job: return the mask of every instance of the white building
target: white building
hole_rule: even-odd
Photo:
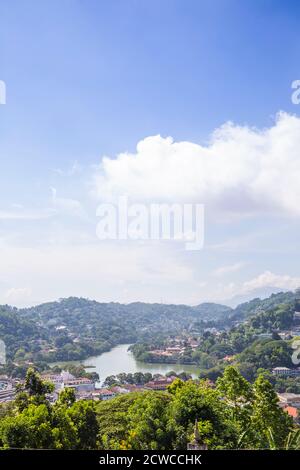
[[[116,395],[117,394],[108,389],[102,388],[104,389],[99,389],[94,391],[92,394],[92,398],[95,400],[101,400],[105,401],[114,398]]]
[[[76,378],[68,371],[62,370],[60,375],[62,379],[63,382],[70,380],[72,380]]]
[[[77,378],[79,379],[74,379],[63,381],[62,388],[72,388],[76,391],[81,392],[85,392],[94,391],[95,387],[95,385],[93,381],[89,379],[85,378]]]
[[[300,368],[292,369],[285,367],[277,367],[272,370],[272,374],[274,375],[291,376],[300,376]]]

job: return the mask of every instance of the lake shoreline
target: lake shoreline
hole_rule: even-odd
[[[173,370],[177,373],[186,372],[196,378],[200,372],[200,368],[193,364],[165,363],[151,363],[139,361],[135,358],[132,352],[128,350],[132,344],[120,344],[112,348],[108,351],[96,356],[92,356],[84,360],[72,361],[58,361],[51,364],[54,365],[81,364],[88,369],[92,367],[99,375],[101,385],[109,375],[116,375],[123,372],[128,373],[142,372],[144,373],[149,372],[153,374],[159,374],[163,375]]]

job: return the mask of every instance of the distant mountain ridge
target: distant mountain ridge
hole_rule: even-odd
[[[133,302],[128,304],[124,304],[117,302],[112,302],[104,303],[84,298],[70,297],[58,301],[50,302],[29,308],[19,309],[18,311],[21,316],[36,321],[38,321],[47,326],[48,321],[53,322],[53,318],[69,322],[71,316],[86,314],[88,319],[93,311],[92,318],[112,319],[115,317],[121,320],[126,316],[133,317],[141,322],[147,322],[151,320],[159,321],[169,317],[176,321],[180,320],[182,317],[206,321],[217,321],[234,312],[230,307],[224,305],[213,303],[203,303],[196,306],[190,306],[183,304],[169,304],[155,303]]]
[[[232,308],[226,305],[209,302],[205,302],[198,305],[192,308],[196,311],[201,315],[201,319],[206,321],[210,321],[214,319],[215,321],[223,319],[231,315],[233,311],[233,309]],[[212,311],[213,313],[213,319],[212,316]]]
[[[16,314],[20,318],[27,319],[37,323],[41,326],[49,326],[57,324],[60,321],[74,321],[77,315],[85,314],[89,317],[90,312],[95,316],[108,320],[116,317],[121,320],[123,316],[127,315],[136,317],[138,315],[140,320],[147,321],[152,316],[156,321],[165,317],[171,317],[176,320],[182,315],[194,319],[208,321],[238,320],[242,320],[252,314],[254,314],[261,309],[269,309],[281,303],[291,302],[296,299],[296,292],[287,291],[273,294],[266,298],[262,299],[258,297],[246,302],[241,303],[235,308],[222,304],[210,302],[205,302],[195,306],[191,306],[183,304],[170,304],[156,303],[134,302],[128,304],[124,304],[117,302],[101,302],[80,297],[69,297],[27,308],[21,308],[11,307],[7,305],[1,306],[2,310],[8,311],[12,314]]]
[[[133,343],[169,335],[178,335],[185,331],[191,333],[200,332],[209,327],[228,328],[237,323],[244,321],[260,312],[267,311],[281,304],[290,304],[295,301],[297,295],[293,292],[280,292],[262,300],[257,298],[245,303],[241,304],[234,309],[225,305],[207,302],[194,306],[137,302],[126,304],[112,302],[108,303],[103,303],[83,298],[72,297],[42,304],[34,307],[21,309],[6,306],[0,307],[0,339],[4,339],[7,347],[9,357],[16,362],[23,361],[42,361],[51,362],[65,360],[77,360],[102,353],[121,343]]]

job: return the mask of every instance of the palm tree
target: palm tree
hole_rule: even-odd
[[[269,444],[269,448],[272,450],[299,450],[300,448],[300,430],[295,430],[290,432],[285,440],[285,441],[282,447],[278,446],[275,442],[272,430],[270,427],[267,431],[267,437]]]
[[[300,450],[300,429],[294,430],[289,433],[284,442],[282,446],[278,446],[275,441],[272,429],[268,428],[266,432],[266,436],[268,441],[270,451],[271,450]],[[244,439],[247,435],[250,429],[250,427],[244,431],[239,437],[237,445],[237,449],[243,449],[243,443]]]

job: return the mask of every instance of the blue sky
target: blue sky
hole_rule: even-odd
[[[150,136],[173,137],[175,142],[188,142],[204,146],[210,142],[212,132],[230,120],[237,126],[262,129],[276,127],[276,114],[280,111],[299,116],[299,109],[291,101],[291,82],[300,77],[300,4],[294,1],[182,0],[103,1],[99,0],[12,1],[0,2],[0,77],[7,85],[7,104],[0,107],[0,156],[1,166],[0,237],[4,266],[0,279],[0,301],[24,305],[69,295],[81,295],[104,300],[140,300],[197,303],[203,300],[225,300],[252,289],[274,287],[293,288],[300,275],[297,262],[299,215],[291,206],[293,186],[288,200],[281,204],[285,194],[283,186],[275,206],[263,211],[245,208],[243,217],[229,215],[214,202],[211,207],[205,192],[199,191],[207,208],[206,239],[205,249],[198,253],[186,253],[180,248],[163,244],[155,248],[117,245],[103,248],[95,239],[97,201],[91,196],[95,172],[104,154],[115,160],[122,151],[135,154],[137,143]],[[284,129],[297,126],[287,120],[282,127],[292,145],[293,160],[289,164],[297,175],[297,129],[292,136]],[[130,177],[115,190],[129,192]],[[124,258],[125,265],[135,263],[134,269],[119,269],[119,260]],[[78,264],[76,276],[66,268]],[[257,191],[257,198],[268,199],[268,194]],[[238,184],[248,184],[248,179],[238,178]],[[231,200],[239,196],[232,186]],[[100,260],[92,267],[96,251]],[[280,146],[280,137],[272,145]],[[186,151],[182,151],[183,169]],[[164,176],[168,185],[168,171]]]

